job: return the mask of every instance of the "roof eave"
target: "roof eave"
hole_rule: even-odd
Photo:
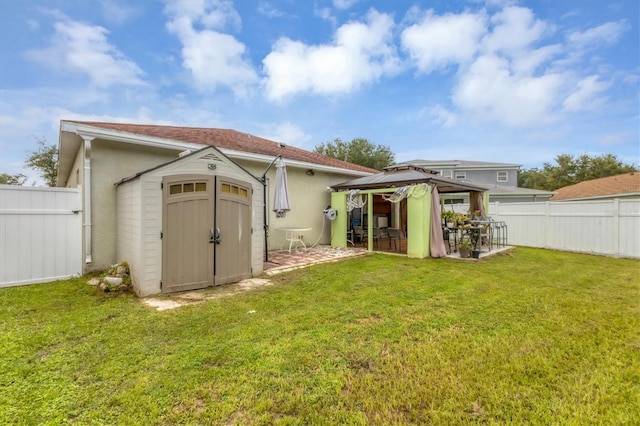
[[[198,150],[207,145],[197,143],[177,141],[172,139],[161,138],[104,128],[71,121],[63,121],[61,123],[61,131],[72,133],[90,138],[106,138],[110,140],[144,146],[159,148],[183,150],[191,149]],[[367,176],[373,174],[367,172],[336,167],[323,165],[315,163],[297,161],[286,159],[286,154],[282,154],[289,166],[308,169],[312,169],[329,173],[335,173],[350,176]],[[260,154],[215,147],[224,154],[233,159],[239,159],[256,161],[264,163],[269,163],[273,160],[273,156]]]

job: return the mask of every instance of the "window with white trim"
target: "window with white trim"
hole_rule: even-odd
[[[455,175],[455,179],[466,179],[466,172],[456,172]]]
[[[452,176],[452,170],[441,170],[441,176],[447,178],[451,178]]]
[[[508,172],[506,171],[498,171],[497,174],[497,182],[508,182]]]

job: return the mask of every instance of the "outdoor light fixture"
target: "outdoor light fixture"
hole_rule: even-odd
[[[306,172],[306,175],[310,176],[314,176],[315,174],[314,170],[310,169],[309,168]]]

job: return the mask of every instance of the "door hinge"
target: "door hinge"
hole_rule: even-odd
[[[160,288],[161,290],[163,286],[163,282],[161,281],[160,281]]]
[[[163,232],[160,232],[160,238],[163,239]]]
[[[163,183],[160,184],[161,188],[162,190],[164,186],[164,184]]]

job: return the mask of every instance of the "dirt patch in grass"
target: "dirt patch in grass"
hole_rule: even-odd
[[[271,281],[267,279],[251,278],[239,282],[216,287],[193,291],[172,294],[160,297],[147,297],[140,300],[145,305],[154,308],[159,311],[174,309],[179,307],[201,303],[208,300],[216,299],[235,295],[272,285]]]

